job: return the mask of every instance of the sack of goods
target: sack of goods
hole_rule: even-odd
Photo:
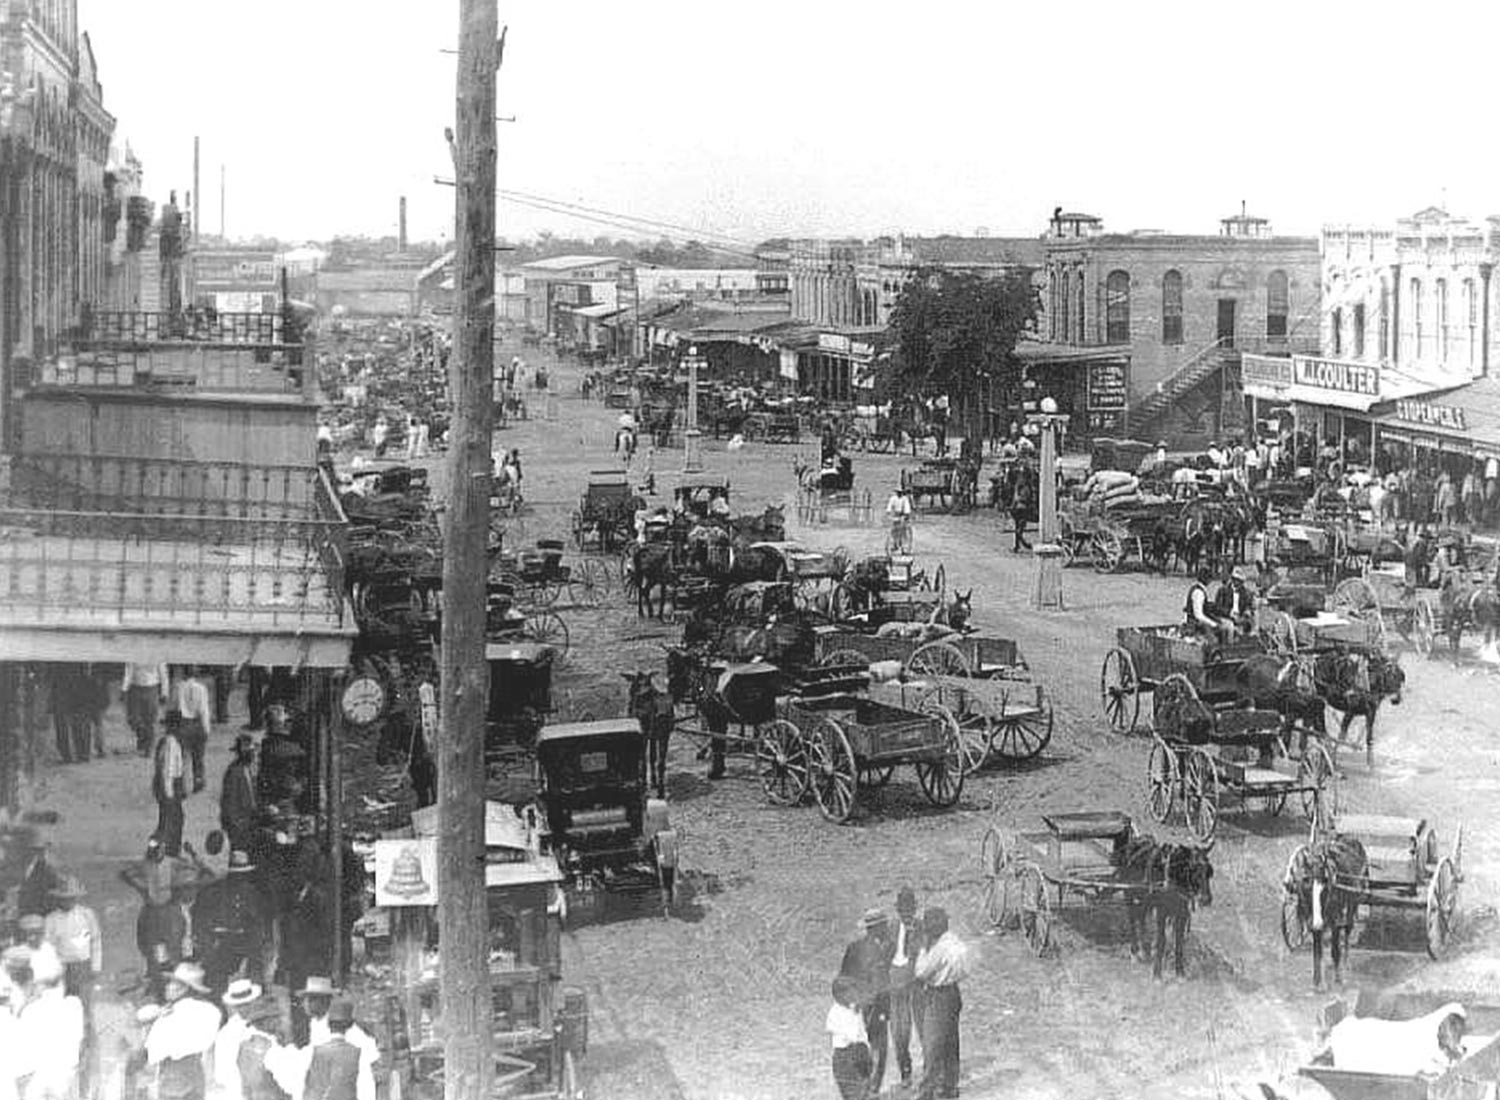
[[[1085,482],[1083,487],[1085,492],[1091,496],[1101,495],[1110,489],[1125,485],[1137,485],[1137,478],[1128,472],[1109,470],[1100,470],[1091,474]]]
[[[1132,491],[1121,494],[1110,493],[1103,498],[1103,504],[1106,510],[1137,504],[1141,502],[1143,496],[1137,491]]]

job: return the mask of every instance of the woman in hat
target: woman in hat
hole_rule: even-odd
[[[172,971],[165,985],[166,1006],[157,1011],[145,1010],[151,1024],[145,1042],[148,1069],[155,1068],[158,1100],[203,1100],[207,1090],[205,1057],[212,1049],[220,1027],[220,1009],[207,999],[208,989],[201,966],[191,962],[179,962]]]

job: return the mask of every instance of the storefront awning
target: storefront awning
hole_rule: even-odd
[[[1446,447],[1470,450],[1477,454],[1500,456],[1500,379],[1484,377],[1463,386],[1424,394],[1419,397],[1398,397],[1377,406],[1371,418],[1379,427],[1383,439],[1394,442],[1442,444]]]

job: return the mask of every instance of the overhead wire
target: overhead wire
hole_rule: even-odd
[[[729,235],[657,219],[646,218],[527,192],[502,188],[497,191],[500,197],[546,203],[564,209],[613,218],[663,230],[689,235],[689,239],[705,242],[716,240],[734,248],[752,249],[754,244]]]
[[[512,204],[569,217],[630,232],[641,232],[641,226],[616,218],[581,212],[554,205],[545,200],[540,201],[519,197],[515,194],[502,191],[498,194],[502,200]],[[732,247],[704,241],[697,235],[690,236],[685,233],[673,234],[662,232],[658,235],[685,243],[698,242],[711,251],[723,254],[739,256],[751,260],[757,259],[757,255],[753,250],[742,245]]]

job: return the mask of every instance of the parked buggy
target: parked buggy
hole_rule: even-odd
[[[730,484],[727,478],[717,477],[697,480],[684,480],[673,489],[673,498],[677,510],[699,522],[706,522],[715,514],[727,519],[730,497]],[[723,500],[716,513],[714,504],[716,500]]]
[[[900,485],[911,495],[914,507],[923,507],[924,499],[927,507],[934,507],[944,511],[965,510],[973,504],[973,487],[965,478],[965,472],[956,458],[936,458],[924,460],[917,469],[902,468]]]
[[[592,471],[578,508],[573,514],[571,525],[575,546],[580,550],[595,549],[608,555],[634,539],[635,497],[624,470]]]
[[[599,607],[614,586],[611,570],[598,558],[583,557],[574,565],[563,564],[564,544],[561,540],[543,539],[537,541],[535,550],[500,551],[492,567],[492,572],[501,582],[510,584],[522,602],[531,606],[546,607],[555,603],[565,588],[571,603],[588,607]]]

